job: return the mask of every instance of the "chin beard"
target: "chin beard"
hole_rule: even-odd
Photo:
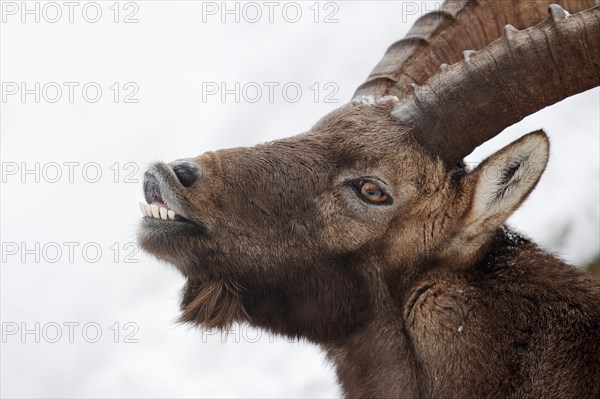
[[[181,306],[182,313],[179,319],[180,322],[201,325],[206,328],[213,328],[224,329],[230,326],[233,322],[240,321],[251,321],[247,313],[242,304],[240,296],[241,287],[238,287],[230,282],[220,280],[198,281],[188,279],[183,291]]]

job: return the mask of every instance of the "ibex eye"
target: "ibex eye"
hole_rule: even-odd
[[[368,180],[356,180],[352,182],[355,189],[360,198],[366,202],[377,205],[388,205],[392,203],[391,197],[387,194],[385,190],[376,183],[372,181]]]

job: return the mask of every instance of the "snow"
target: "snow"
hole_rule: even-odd
[[[331,397],[340,395],[332,368],[317,347],[305,342],[289,342],[241,325],[225,341],[221,335],[193,330],[175,323],[178,313],[178,291],[184,282],[174,269],[132,248],[139,216],[137,201],[142,199],[140,179],[145,167],[154,160],[172,160],[219,148],[255,144],[305,131],[323,115],[350,100],[356,87],[363,82],[389,45],[404,35],[419,14],[407,14],[401,2],[357,2],[321,3],[316,24],[312,2],[300,3],[302,18],[294,24],[282,18],[282,5],[274,11],[272,24],[263,5],[261,21],[251,23],[251,8],[238,23],[201,8],[222,3],[149,1],[128,3],[138,7],[136,24],[113,23],[112,2],[101,2],[102,18],[97,24],[82,20],[80,5],[71,24],[65,7],[61,22],[20,22],[20,15],[2,14],[8,19],[0,26],[0,81],[46,85],[45,98],[37,104],[29,94],[24,104],[17,94],[0,103],[1,157],[4,174],[1,193],[1,239],[3,246],[0,282],[2,332],[0,396],[9,397]],[[596,88],[532,115],[475,151],[467,161],[475,163],[527,132],[544,127],[552,140],[550,163],[537,188],[510,221],[512,226],[576,265],[584,265],[600,251],[599,214],[599,92]],[[102,98],[96,103],[83,101],[80,88],[91,81],[103,88]],[[227,90],[240,83],[240,99],[208,93],[225,82]],[[7,174],[12,167],[33,169],[39,163],[39,183],[33,174]],[[68,101],[68,82],[78,82],[73,103]],[[120,3],[120,21],[136,10]],[[63,87],[63,99],[49,103],[57,86]],[[259,101],[251,102],[257,86],[263,91]],[[273,81],[278,83],[270,100],[269,86]],[[297,86],[303,91],[299,99],[292,97]],[[123,103],[128,94],[139,103]],[[97,183],[93,171],[103,172]]]
[[[384,102],[391,101],[395,102],[399,101],[398,97],[389,95],[385,96],[378,97],[369,95],[361,95],[363,96],[358,96],[352,99],[352,103],[356,105],[363,104],[368,105],[372,105]]]

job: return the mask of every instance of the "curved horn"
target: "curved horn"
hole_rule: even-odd
[[[504,36],[479,52],[465,52],[463,61],[442,69],[422,86],[412,85],[413,93],[403,97],[394,107],[392,114],[398,122],[412,127],[412,134],[427,150],[443,159],[450,165],[457,164],[476,147],[530,114],[570,96],[600,85],[600,6],[571,16],[558,5],[550,5],[549,10],[551,16],[536,26],[520,31],[510,25],[506,25]]]
[[[510,23],[518,29],[525,29],[538,23],[544,18],[547,7],[552,3],[559,3],[573,14],[590,8],[598,4],[596,0],[452,0],[446,0],[440,10],[426,14],[418,19],[405,38],[391,45],[382,59],[362,85],[356,91],[353,97],[394,95],[401,97],[409,92],[410,84],[422,85],[436,72],[441,64],[451,64],[461,61],[463,50],[480,50],[502,35],[503,27]]]

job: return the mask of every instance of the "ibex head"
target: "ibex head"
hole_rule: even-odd
[[[168,164],[156,163],[147,171],[144,186],[147,204],[141,204],[144,217],[138,239],[145,250],[176,266],[187,279],[182,302],[182,320],[219,328],[235,321],[246,321],[279,333],[305,337],[322,344],[342,341],[357,330],[385,314],[402,314],[423,274],[438,267],[459,272],[482,259],[499,227],[536,186],[549,158],[549,141],[543,132],[530,133],[501,150],[470,171],[461,162],[474,148],[534,111],[599,84],[600,52],[600,8],[570,16],[557,6],[550,6],[551,18],[530,29],[497,28],[513,20],[489,21],[479,14],[482,2],[461,2],[461,6],[421,17],[407,38],[393,44],[351,103],[327,115],[309,131],[293,137],[251,147],[220,150]],[[477,17],[480,34],[458,35],[450,45],[442,33],[453,29],[464,33]],[[573,12],[592,6],[589,1],[574,2]],[[514,2],[499,2],[498,7],[514,8]],[[483,50],[463,54],[468,47]],[[535,6],[546,7],[548,2],[538,1]]]
[[[245,318],[274,328],[279,332],[329,339],[328,332],[335,325],[349,333],[349,321],[358,322],[356,311],[368,312],[371,285],[363,281],[368,275],[413,277],[420,265],[435,261],[467,265],[486,242],[488,238],[524,199],[538,181],[548,158],[548,142],[544,133],[534,133],[509,146],[471,172],[460,167],[449,168],[440,160],[426,153],[406,128],[398,124],[390,114],[396,102],[387,101],[374,105],[349,105],[326,117],[307,133],[250,148],[237,148],[207,153],[192,159],[167,164],[157,163],[147,173],[145,183],[146,201],[154,207],[175,211],[173,221],[147,216],[139,238],[143,247],[160,258],[172,263],[189,279],[184,302],[184,320],[219,326]],[[285,317],[286,323],[277,326],[278,317]]]

